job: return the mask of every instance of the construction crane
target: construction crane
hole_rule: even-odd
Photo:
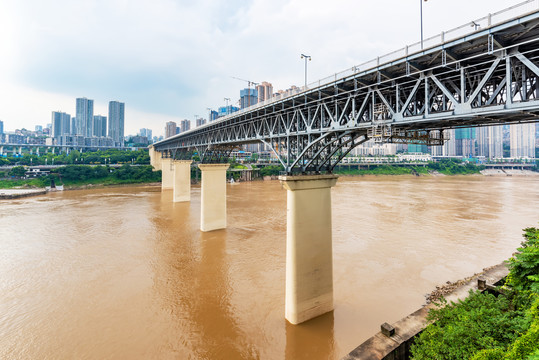
[[[251,105],[250,102],[251,95],[250,90],[251,85],[255,86],[259,84],[258,82],[254,82],[252,81],[239,78],[235,77],[231,77],[234,79],[235,79],[249,83],[248,84],[248,103],[247,107],[249,107]]]

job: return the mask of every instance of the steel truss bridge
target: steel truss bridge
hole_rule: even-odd
[[[275,153],[288,174],[329,172],[356,146],[370,139],[377,142],[412,143],[441,146],[447,139],[444,129],[530,122],[539,122],[539,10],[535,4],[535,10],[492,25],[488,25],[446,42],[442,32],[440,44],[408,54],[389,61],[364,69],[355,67],[344,76],[320,85],[311,86],[292,96],[248,108],[205,125],[154,144],[154,149],[162,153],[162,157],[189,158],[196,152],[204,163],[224,162],[232,150],[243,144],[264,143]]]

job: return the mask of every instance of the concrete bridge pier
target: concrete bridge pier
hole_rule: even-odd
[[[204,232],[226,228],[227,223],[226,212],[226,171],[229,167],[229,164],[198,164],[201,171],[201,225],[200,229]]]
[[[338,177],[334,175],[320,175],[280,176],[279,180],[287,192],[287,228],[285,317],[291,324],[298,324],[333,310],[332,222],[331,217],[331,187],[335,186]]]
[[[186,202],[190,201],[191,179],[191,160],[175,160],[173,165],[174,169],[173,176],[173,202]]]
[[[162,153],[155,150],[154,146],[150,146],[149,149],[150,163],[156,171],[157,170],[162,170],[161,161],[162,157]]]
[[[173,159],[169,158],[163,158],[161,159],[162,181],[162,190],[172,190],[174,186],[174,163]]]

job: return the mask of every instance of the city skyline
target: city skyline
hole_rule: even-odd
[[[7,1],[0,4],[0,47],[7,56],[0,60],[5,77],[0,94],[0,118],[9,130],[47,123],[52,106],[68,112],[68,105],[76,94],[84,94],[95,101],[94,114],[107,114],[106,99],[121,98],[130,105],[125,115],[129,120],[125,133],[135,133],[141,127],[151,128],[156,135],[163,134],[165,122],[188,118],[194,123],[193,114],[200,114],[208,108],[216,109],[225,105],[224,96],[232,99],[230,105],[236,106],[240,87],[232,75],[258,82],[265,80],[273,84],[274,89],[286,89],[304,82],[304,64],[300,57],[301,52],[311,54],[307,82],[314,81],[419,40],[419,5],[414,2],[385,1],[362,3],[346,0],[338,5],[313,0],[308,7],[296,0],[280,1],[269,3],[256,0],[248,2],[214,2],[204,1],[188,6],[178,3],[159,0],[151,4],[135,2],[126,5],[120,1],[98,2],[80,11],[80,6],[63,0],[53,4],[34,1],[21,2]],[[517,3],[499,0],[468,2],[460,0],[449,3],[429,2],[423,6],[425,38]],[[385,11],[386,22],[395,26],[381,26],[371,14]],[[342,21],[342,10],[357,14],[356,21]],[[59,58],[56,54],[70,49],[67,56]],[[460,5],[467,6],[465,16],[458,10]],[[359,42],[363,46],[351,47],[346,44]],[[104,51],[108,56],[95,56]],[[393,36],[398,29],[400,37]],[[30,100],[32,106],[23,106]],[[112,42],[111,37],[121,39]]]

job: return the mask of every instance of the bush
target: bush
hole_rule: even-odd
[[[420,335],[418,339],[411,349],[414,359],[468,359],[481,349],[494,349],[498,348],[505,349],[524,331],[529,327],[529,320],[519,311],[508,311],[512,308],[510,301],[503,296],[497,297],[493,295],[470,291],[469,297],[457,303],[447,304],[444,299],[438,307],[430,312],[427,319],[435,322],[427,327]]]
[[[284,167],[283,167],[280,165],[272,165],[268,166],[261,168],[260,173],[261,176],[275,176],[279,175],[281,171],[284,171]]]
[[[525,292],[533,291],[535,293],[539,293],[539,229],[535,228],[526,228],[523,237],[526,239],[521,243],[521,247],[517,249],[519,251],[507,262],[510,272],[506,284],[516,291]]]

